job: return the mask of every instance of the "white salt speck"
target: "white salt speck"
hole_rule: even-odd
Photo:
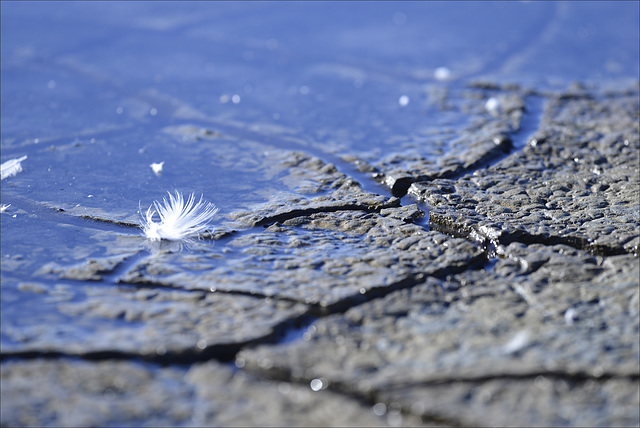
[[[434,71],[434,75],[435,79],[440,81],[444,81],[449,79],[451,75],[451,73],[449,69],[445,67],[439,67]]]
[[[495,97],[491,97],[486,101],[485,105],[485,109],[492,114],[497,114],[499,113],[501,109],[501,105],[500,101],[496,98]]]
[[[235,104],[239,104],[241,102],[241,98],[238,94],[234,94],[231,98],[231,101]]]
[[[567,325],[572,325],[574,321],[576,315],[576,311],[572,308],[570,308],[565,312],[564,317],[565,321]]]
[[[399,98],[398,102],[400,106],[404,107],[408,105],[410,100],[408,96],[407,95],[403,95]]]
[[[163,169],[164,161],[163,161],[159,163],[154,163],[150,164],[150,166],[155,174],[158,175],[160,175]]]
[[[0,207],[0,213],[4,213],[11,205],[12,204],[2,204]]]
[[[515,353],[521,350],[526,347],[529,342],[529,333],[526,331],[520,331],[506,344],[503,346],[502,350],[504,354],[510,354]]]

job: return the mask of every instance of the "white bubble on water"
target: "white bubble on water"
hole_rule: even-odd
[[[500,113],[501,109],[501,105],[500,101],[496,98],[495,97],[491,97],[486,101],[485,106],[485,108],[488,112],[492,114],[496,114]]]
[[[434,73],[434,77],[436,80],[443,81],[448,80],[451,76],[451,71],[446,67],[439,67],[435,69]]]
[[[322,380],[318,378],[314,379],[310,382],[310,388],[314,391],[319,391],[323,389],[324,385]]]
[[[372,408],[372,411],[378,416],[382,416],[386,413],[387,409],[387,407],[385,403],[379,402],[380,403],[376,403]]]

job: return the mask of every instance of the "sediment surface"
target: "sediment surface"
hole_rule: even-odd
[[[398,105],[370,123],[386,132],[376,146],[340,127],[341,120],[308,116],[277,120],[266,106],[289,102],[287,97],[272,102],[257,87],[245,110],[231,110],[241,99],[219,97],[224,110],[211,111],[200,97],[126,89],[112,68],[97,72],[83,56],[59,54],[51,68],[61,88],[68,73],[112,88],[101,102],[124,106],[117,120],[107,114],[95,123],[91,112],[51,125],[34,143],[15,113],[11,137],[3,138],[3,161],[31,147],[23,172],[2,182],[2,226],[1,425],[11,426],[637,426],[640,422],[640,231],[640,189],[639,82],[561,86],[505,84],[499,79],[460,79],[450,85],[419,73],[400,74],[369,65],[361,68],[318,61],[302,66],[272,46],[253,49],[251,59],[264,62],[266,73],[286,58],[318,87],[337,88],[347,79],[369,78],[387,92],[402,83],[412,102],[446,122],[419,129],[392,129]],[[208,233],[187,242],[151,242],[141,235],[138,211],[176,187],[220,197],[221,212]],[[26,69],[31,60],[15,53],[3,68]],[[160,34],[172,28],[171,20],[145,23]],[[206,47],[221,37],[196,28]],[[156,175],[148,164],[165,159],[165,171]],[[79,95],[67,88],[59,102],[65,104]],[[286,85],[276,79],[271,93],[286,93]],[[293,92],[298,98],[314,90],[312,85]],[[198,56],[183,45],[186,63]],[[249,55],[245,53],[235,69],[240,74]],[[420,110],[415,123],[428,121]],[[323,97],[308,103],[322,106]]]

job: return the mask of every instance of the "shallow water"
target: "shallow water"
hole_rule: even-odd
[[[6,332],[47,323],[51,316],[60,326],[72,320],[56,310],[49,293],[69,282],[41,269],[50,262],[67,267],[94,257],[121,256],[127,268],[149,253],[137,228],[138,210],[175,189],[200,194],[220,207],[218,225],[230,221],[227,216],[293,193],[304,198],[327,192],[313,180],[296,181],[285,164],[293,152],[303,152],[335,166],[361,183],[363,190],[391,196],[368,172],[359,172],[348,155],[373,164],[391,161],[399,152],[434,161],[453,152],[461,130],[486,113],[485,103],[493,92],[472,82],[510,83],[540,91],[566,88],[574,81],[614,85],[638,78],[638,4],[634,2],[517,2],[471,3],[411,2],[291,3],[120,2],[112,3],[3,2],[1,49],[1,162],[27,155],[20,174],[2,181],[1,203],[11,205],[1,216],[2,282],[2,343],[17,343]],[[204,250],[210,264],[231,275],[241,256],[223,240]],[[541,98],[533,94],[526,99],[529,110],[514,140],[515,150],[522,148],[540,120]],[[66,298],[79,301],[97,284],[78,280]],[[149,164],[165,161],[163,173],[155,175]],[[326,248],[327,255],[348,253],[350,248]],[[43,295],[23,283],[34,282],[48,290]],[[36,312],[39,316],[23,320],[24,312]]]

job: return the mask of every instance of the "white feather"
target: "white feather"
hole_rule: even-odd
[[[158,175],[160,175],[163,169],[164,161],[163,161],[159,163],[154,163],[150,164],[150,166],[155,174]]]
[[[26,155],[19,158],[9,160],[5,162],[0,165],[0,181],[10,177],[15,175],[22,171],[21,162],[28,158]]]
[[[169,240],[175,241],[196,236],[208,230],[208,223],[219,210],[214,204],[204,201],[201,196],[197,203],[193,192],[185,202],[181,193],[176,190],[175,195],[168,192],[170,199],[164,198],[162,203],[155,201],[147,210],[145,216],[141,214],[142,228],[145,236],[152,241]],[[157,212],[160,222],[153,221]]]

